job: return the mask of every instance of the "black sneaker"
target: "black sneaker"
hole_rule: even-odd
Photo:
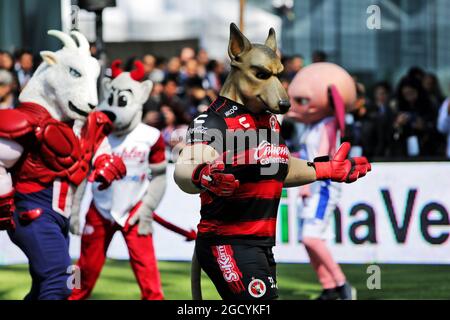
[[[357,292],[355,288],[350,285],[350,283],[346,282],[344,285],[336,288],[336,291],[338,295],[341,300],[356,300],[357,296]]]
[[[335,288],[332,289],[324,289],[318,298],[315,299],[318,300],[337,300],[341,297],[339,297],[339,294]]]

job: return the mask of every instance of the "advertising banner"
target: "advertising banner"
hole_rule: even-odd
[[[450,163],[381,163],[373,165],[373,170],[368,176],[354,184],[343,185],[341,199],[331,219],[329,244],[336,260],[342,263],[405,263],[450,264],[450,213]],[[308,262],[307,254],[299,240],[298,200],[299,189],[284,190],[279,209],[277,235],[277,245],[274,251],[278,262]],[[199,219],[200,200],[198,196],[184,194],[173,181],[173,166],[169,166],[168,186],[163,200],[157,211],[160,216],[174,224],[187,230],[195,229]],[[155,223],[154,239],[158,260],[191,260],[195,243],[186,241],[183,237],[168,230]],[[6,232],[0,232],[0,264],[25,263],[26,258],[9,239]],[[108,256],[112,258],[123,259],[128,258],[127,250],[121,235],[117,233],[108,251]],[[71,255],[76,258],[79,252],[79,237],[71,236]],[[85,203],[84,208],[89,204]]]

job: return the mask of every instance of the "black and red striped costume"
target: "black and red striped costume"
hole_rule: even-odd
[[[198,226],[197,254],[200,264],[212,279],[223,298],[238,299],[256,298],[249,293],[251,282],[256,279],[265,283],[265,294],[258,298],[276,298],[275,267],[271,250],[275,243],[277,212],[283,185],[288,171],[289,152],[280,134],[280,127],[275,115],[267,112],[259,114],[250,113],[244,106],[220,96],[207,111],[193,121],[188,131],[187,144],[203,143],[212,146],[221,156],[226,166],[225,172],[233,174],[240,182],[240,186],[231,197],[219,197],[207,191],[201,192],[201,220]],[[239,276],[236,281],[234,274]]]

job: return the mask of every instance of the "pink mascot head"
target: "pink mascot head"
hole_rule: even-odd
[[[335,115],[340,131],[343,136],[345,128],[344,120],[345,112],[353,109],[356,98],[356,88],[354,80],[344,69],[337,65],[330,63],[314,63],[298,72],[289,87],[288,91],[291,101],[292,106],[288,115],[291,118],[300,122],[308,124],[317,122],[327,117]]]

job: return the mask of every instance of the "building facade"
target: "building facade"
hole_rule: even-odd
[[[55,39],[46,35],[47,30],[52,29],[61,29],[61,0],[48,0],[44,1],[34,0],[0,0],[0,50],[7,50],[12,51],[23,48],[29,49],[36,53],[42,50],[55,50],[60,47],[60,43]]]
[[[419,66],[427,70],[438,73],[442,79],[448,79],[450,74],[450,42],[449,38],[450,30],[450,1],[444,0],[411,1],[407,0],[293,0],[292,14],[283,14],[283,34],[282,43],[285,54],[302,54],[308,60],[315,50],[323,50],[328,54],[331,61],[341,64],[349,70],[369,82],[386,79],[395,80],[403,72],[411,66]],[[379,27],[372,19],[379,19]]]

